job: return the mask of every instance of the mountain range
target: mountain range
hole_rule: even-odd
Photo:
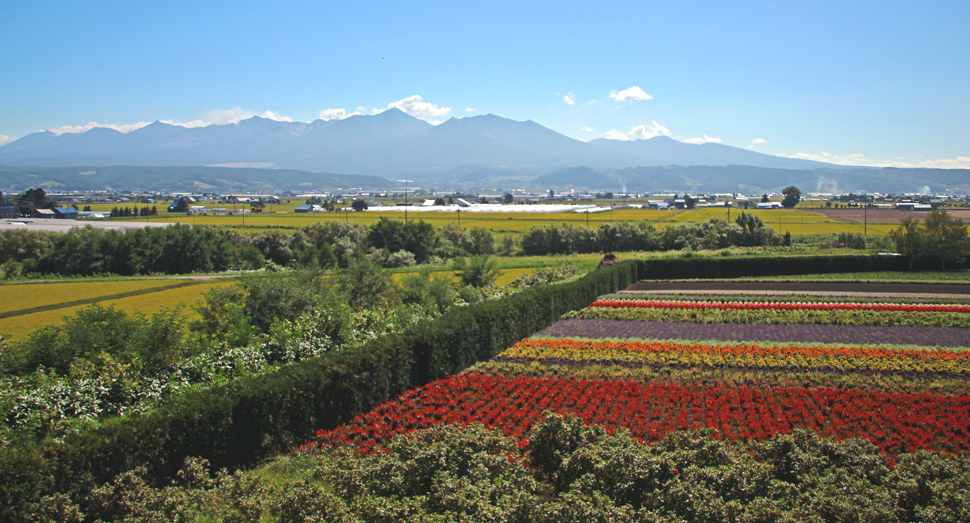
[[[595,168],[616,168],[663,165],[721,165],[736,164],[785,169],[816,169],[830,165],[805,160],[777,157],[715,143],[697,145],[680,142],[665,136],[629,141],[599,139],[588,142],[570,138],[531,121],[515,121],[490,114],[463,118],[452,118],[436,126],[393,108],[376,115],[357,115],[341,120],[318,120],[310,123],[284,122],[255,117],[232,124],[190,128],[157,122],[125,134],[108,128],[94,128],[82,133],[35,132],[0,148],[0,164],[28,166],[92,166],[125,165],[182,166],[237,164],[258,164],[280,168],[322,172],[413,178],[423,180],[449,178],[454,171],[465,172],[494,168],[541,174],[558,168],[582,165]]]
[[[81,133],[34,132],[0,148],[0,165],[15,166],[0,169],[0,185],[9,189],[38,185],[83,189],[189,190],[198,188],[226,191],[310,190],[344,188],[391,188],[404,177],[418,184],[459,187],[534,186],[543,187],[572,187],[596,190],[728,192],[777,191],[792,183],[810,191],[859,191],[900,192],[970,190],[970,170],[857,168],[769,155],[716,143],[689,144],[664,136],[628,141],[599,139],[586,142],[563,135],[531,121],[517,121],[490,114],[449,120],[436,126],[393,108],[378,114],[300,123],[254,117],[231,124],[191,128],[157,122],[128,133],[97,127]]]

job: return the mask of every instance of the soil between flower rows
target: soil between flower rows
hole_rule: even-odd
[[[537,333],[535,337],[629,338],[733,341],[756,341],[853,344],[886,344],[955,347],[970,347],[970,330],[957,328],[913,326],[865,326],[802,324],[708,324],[681,322],[646,322],[632,321],[567,319]]]

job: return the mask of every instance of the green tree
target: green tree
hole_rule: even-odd
[[[443,197],[437,197],[434,201],[434,206],[442,206],[446,205],[445,201]]]
[[[761,202],[764,203],[765,203],[769,202],[769,198],[767,194],[765,192],[761,198]]]
[[[514,200],[514,196],[510,193],[506,193],[503,198],[503,202],[506,204],[512,204]]]
[[[352,203],[352,207],[355,211],[360,212],[368,209],[368,205],[367,202],[361,199],[355,199]]]
[[[395,220],[382,217],[371,226],[366,239],[368,245],[378,249],[384,249],[391,253],[403,250],[413,253],[418,264],[425,263],[439,242],[439,235],[430,224],[422,220],[405,223]]]
[[[890,231],[889,235],[895,246],[896,252],[906,257],[909,262],[909,267],[912,271],[914,261],[918,258],[923,255],[924,249],[923,245],[924,237],[921,224],[912,217],[906,216],[900,222],[900,226]]]
[[[801,193],[800,189],[794,186],[789,186],[782,190],[784,197],[781,203],[783,207],[790,209],[795,207],[800,201]]]
[[[183,197],[178,200],[175,207],[173,211],[179,213],[188,212],[189,208],[189,203],[187,199]]]
[[[397,289],[389,273],[373,262],[362,249],[358,249],[355,255],[348,260],[348,267],[341,276],[338,283],[339,288],[346,297],[349,305],[354,309],[363,309],[372,307],[382,301],[392,301],[396,295]]]
[[[926,217],[923,224],[924,234],[924,250],[926,255],[941,260],[941,267],[944,271],[947,262],[960,263],[970,254],[970,240],[966,226],[963,222],[952,219],[946,212],[939,210],[933,210]]]
[[[481,256],[473,256],[468,259],[462,258],[455,259],[453,263],[453,269],[460,273],[459,276],[463,284],[474,287],[483,287],[493,283],[500,273],[495,260],[490,259],[490,255],[483,255]]]

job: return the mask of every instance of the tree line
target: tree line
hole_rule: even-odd
[[[934,210],[927,214],[922,224],[909,216],[902,218],[899,227],[891,231],[890,235],[896,247],[897,252],[908,258],[911,270],[915,260],[922,258],[938,259],[941,264],[941,269],[945,270],[947,263],[956,264],[965,260],[970,253],[970,238],[965,224],[960,220],[953,219],[945,211]]]

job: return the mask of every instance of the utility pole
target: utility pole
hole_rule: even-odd
[[[413,180],[408,180],[404,179],[402,180],[398,180],[396,181],[405,183],[405,224],[407,224],[408,219],[407,215],[408,211],[408,200],[407,198],[408,188],[407,184],[410,182],[413,182]]]

